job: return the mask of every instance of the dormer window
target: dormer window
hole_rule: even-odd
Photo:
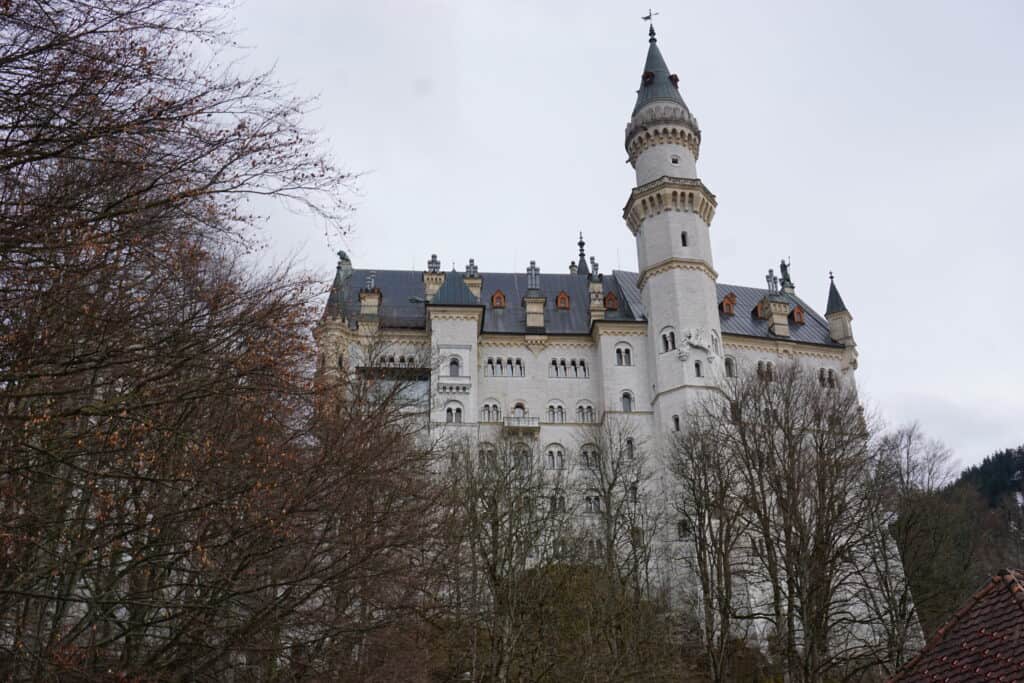
[[[736,295],[730,292],[722,299],[720,306],[721,312],[726,315],[735,315]]]
[[[618,310],[619,306],[619,301],[617,297],[614,292],[610,292],[605,295],[604,300],[604,306],[606,310]]]
[[[801,325],[805,323],[805,313],[801,306],[798,305],[794,307],[791,313],[791,317],[792,321],[796,324],[801,324]]]
[[[502,309],[506,307],[506,297],[501,290],[497,290],[492,294],[491,301],[491,307],[495,309]]]
[[[645,85],[652,83],[654,79],[654,73],[650,71],[645,71],[642,75],[642,83]]]
[[[565,291],[560,291],[556,298],[556,308],[560,310],[568,310],[570,307],[570,300],[569,296]]]
[[[678,90],[678,84],[679,78],[676,74],[672,74],[668,77],[673,86],[677,88]]]

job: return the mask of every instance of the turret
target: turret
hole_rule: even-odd
[[[704,378],[720,354],[714,353],[721,339],[709,227],[717,204],[714,196],[699,179],[696,166],[702,138],[698,123],[680,94],[678,77],[670,72],[662,55],[653,26],[649,33],[649,45],[633,111],[625,132],[625,147],[636,174],[636,184],[624,208],[624,219],[636,239],[639,270],[638,282],[648,319],[648,338],[651,344],[650,382],[655,388],[652,408],[662,430],[669,431],[672,417],[684,413],[693,390],[707,387]]]
[[[849,347],[855,345],[852,329],[852,315],[848,310],[834,282],[834,276],[829,273],[830,284],[825,316],[829,325],[830,337],[836,342]]]

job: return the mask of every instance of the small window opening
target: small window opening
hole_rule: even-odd
[[[732,357],[727,357],[724,362],[725,369],[725,373],[726,377],[730,378],[734,378],[736,375],[736,368],[735,361]]]
[[[680,418],[677,414],[672,416],[673,426],[673,430],[679,433],[681,427],[680,422]]]
[[[703,378],[703,370],[701,361],[694,361],[694,368],[695,376],[699,378]]]
[[[687,247],[688,245],[687,232],[683,231],[681,234],[681,246],[683,247]]]
[[[671,155],[671,163],[674,165],[678,165],[680,162],[680,157],[677,155]]]

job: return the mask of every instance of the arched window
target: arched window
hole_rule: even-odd
[[[560,291],[556,298],[556,308],[560,310],[568,310],[570,307],[570,300],[569,296],[565,291]]]
[[[585,406],[585,420],[583,421],[590,423],[594,422],[594,409],[590,406]]]
[[[453,377],[458,377],[460,374],[460,361],[458,357],[454,357],[450,360],[449,367],[449,375]]]
[[[584,415],[585,415],[583,406],[578,406],[577,411],[577,422],[584,422]]]
[[[526,417],[527,413],[525,406],[522,402],[514,404],[513,411],[513,416],[516,418],[522,418]]]
[[[558,367],[557,360],[552,359],[551,363],[549,367],[549,377],[557,377],[558,373]]]
[[[579,369],[576,360],[572,360],[570,363],[571,372],[571,376],[575,377],[579,377]]]
[[[634,406],[633,395],[627,391],[622,393],[621,397],[621,401],[622,411],[628,413],[633,411]]]
[[[521,377],[525,376],[525,367],[521,360],[522,359],[515,359],[515,372],[516,376],[520,376]]]
[[[703,369],[701,361],[697,360],[694,363],[694,370],[696,378],[703,378]]]
[[[628,366],[632,366],[631,353],[631,349],[625,347],[624,352],[624,365]]]
[[[454,423],[454,409],[449,406],[446,410],[446,423]]]
[[[554,406],[548,406],[547,412],[548,422],[554,422],[555,416],[555,410]]]
[[[559,470],[564,469],[564,451],[561,446],[556,445],[552,445],[547,448],[546,456],[547,458],[547,465],[548,469],[554,469]]]
[[[662,342],[662,351],[666,353],[669,349],[668,334],[662,334],[661,338]]]
[[[491,300],[491,304],[492,308],[499,309],[505,308],[506,304],[506,300],[505,296],[501,290],[496,290],[492,295]]]
[[[632,460],[635,458],[635,443],[633,438],[630,437],[625,439],[625,455],[627,459]]]
[[[764,360],[758,362],[757,370],[757,374],[760,379],[764,381],[774,381],[774,364],[770,361],[762,361]]]
[[[687,247],[688,245],[687,233],[688,232],[684,231],[681,234],[681,246],[683,247]]]
[[[736,377],[736,363],[733,357],[726,357],[724,361],[725,374],[727,378],[732,378]]]
[[[560,377],[568,377],[568,368],[565,359],[561,359],[559,369],[560,367]]]
[[[455,407],[455,423],[457,424],[461,424],[462,422],[462,409],[457,407],[456,409]]]
[[[565,423],[565,409],[561,406],[557,406],[555,412],[555,421],[559,423]]]
[[[616,349],[615,353],[616,357],[616,365],[620,366],[624,365],[624,358],[623,349],[619,348],[621,349]]]
[[[588,369],[584,360],[579,360],[580,377],[586,378],[589,377],[589,373]]]
[[[669,332],[669,346],[671,350],[676,350],[676,340],[675,336],[674,331]]]
[[[490,406],[485,404],[481,410],[481,415],[482,421],[487,422],[491,421],[490,414]]]

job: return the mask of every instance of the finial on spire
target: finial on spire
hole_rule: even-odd
[[[659,13],[649,9],[648,14],[641,19],[647,22],[650,22],[649,33],[649,42],[656,42],[656,35],[653,22],[653,17],[659,15]]]
[[[834,276],[832,271],[830,269],[829,273],[829,277],[830,281],[834,282]]]

